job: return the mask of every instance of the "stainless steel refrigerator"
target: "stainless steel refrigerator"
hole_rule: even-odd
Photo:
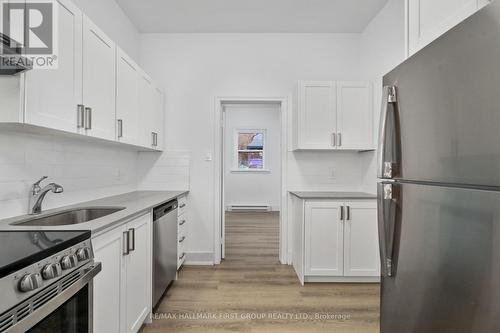
[[[382,268],[381,333],[489,333],[500,332],[500,1],[496,1],[469,18],[396,68],[384,77],[384,92],[381,121],[379,156],[378,212]]]

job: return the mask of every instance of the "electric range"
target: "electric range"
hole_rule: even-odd
[[[90,231],[0,231],[0,332],[15,332],[86,333],[92,331],[92,279],[101,269],[101,263],[95,263],[92,248]]]

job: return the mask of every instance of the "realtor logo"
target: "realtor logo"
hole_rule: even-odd
[[[55,69],[57,66],[56,45],[57,47],[56,28],[56,16],[57,3],[51,0],[0,0],[2,7],[2,32],[11,38],[11,48],[21,48],[24,55],[32,60],[34,68]]]

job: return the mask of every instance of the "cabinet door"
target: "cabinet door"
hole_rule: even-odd
[[[456,25],[474,13],[488,3],[488,0],[408,0],[408,40],[409,55],[412,55]]]
[[[376,276],[380,276],[380,267],[377,222],[377,207],[376,202],[352,202],[346,204],[345,238],[344,241],[345,245],[344,256],[344,275],[357,277]]]
[[[123,235],[124,227],[120,227],[92,240],[95,257],[95,262],[102,262],[102,270],[94,279],[93,291],[94,303],[94,307],[93,311],[94,317],[93,332],[121,332],[122,323],[124,319],[122,315],[124,300],[122,291],[124,287],[123,246]]]
[[[147,214],[128,224],[129,234],[133,233],[134,236],[130,238],[131,251],[129,255],[125,256],[126,276],[126,332],[138,332],[138,331],[151,310],[152,296],[152,279],[151,272],[152,268],[151,257],[151,215]]]
[[[336,115],[336,94],[334,82],[299,82],[298,129],[299,131],[298,148],[303,149],[335,149]]]
[[[340,149],[373,149],[373,118],[371,84],[368,82],[338,82],[337,85],[337,147]]]
[[[58,44],[57,50],[58,64],[57,69],[49,70],[34,70],[26,72],[26,100],[25,119],[26,123],[69,132],[78,132],[77,123],[77,105],[82,103],[82,12],[68,0],[58,0],[53,3],[57,6],[58,24],[59,28],[57,32]]]
[[[307,201],[305,208],[305,246],[306,250],[305,259],[305,273],[309,276],[343,276],[343,263],[344,239],[343,222],[340,215],[342,203],[330,201]]]
[[[159,88],[155,86],[154,93],[154,106],[153,125],[154,131],[157,135],[156,144],[156,150],[163,150],[164,144],[164,95],[163,91]]]
[[[115,59],[115,43],[108,37],[92,22],[85,16],[83,22],[83,103],[86,107],[91,108],[91,129],[87,130],[87,134],[91,136],[111,140],[115,140]]]
[[[140,109],[139,118],[139,139],[141,146],[153,148],[153,134],[154,130],[153,123],[155,101],[154,91],[154,87],[151,78],[145,73],[141,72],[139,76],[139,111]]]
[[[139,124],[138,126],[139,102],[138,79],[139,79],[138,66],[119,48],[117,48],[116,81],[116,100],[117,140],[121,142],[132,144],[139,144],[138,138]]]

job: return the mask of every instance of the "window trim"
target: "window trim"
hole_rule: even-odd
[[[267,167],[267,153],[266,155],[267,147],[267,129],[260,129],[250,128],[252,129],[244,128],[239,128],[234,130],[233,141],[233,166],[231,172],[234,173],[269,173],[270,171]],[[254,134],[261,133],[263,134],[263,147],[262,151],[263,157],[262,159],[263,165],[262,169],[239,169],[239,152],[253,152],[246,150],[239,150],[239,133],[250,133]],[[261,152],[258,149],[257,152]]]

